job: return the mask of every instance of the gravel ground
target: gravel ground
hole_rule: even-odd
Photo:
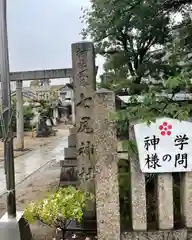
[[[48,191],[55,191],[58,187],[59,183],[60,169],[59,163],[55,163],[55,161],[51,161],[45,165],[38,171],[36,172],[23,182],[19,185],[18,185],[16,190],[17,200],[17,210],[24,210],[25,206],[32,201],[33,201],[44,198],[47,195]],[[39,223],[31,224],[31,228],[34,240],[52,240],[55,232],[55,230],[51,228]],[[5,213],[6,209],[6,197],[5,195],[0,198],[0,214],[1,216]]]

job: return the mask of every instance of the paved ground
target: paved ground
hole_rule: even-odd
[[[29,135],[25,136],[25,141],[24,139],[25,145],[25,149],[21,151],[14,150],[14,156],[17,157],[27,153],[28,152],[35,150],[37,147],[45,145],[49,143],[53,140],[57,138],[56,136],[52,136],[45,138],[32,138],[30,132]],[[3,154],[4,156],[3,146],[3,142],[0,142],[0,162],[3,161],[4,157]],[[14,138],[14,144],[15,146],[16,144],[16,138]],[[14,146],[15,150],[17,148]]]
[[[32,201],[36,201],[43,198],[47,195],[48,191],[55,191],[58,186],[59,182],[60,168],[59,163],[56,163],[54,159],[46,164],[38,171],[33,174],[20,184],[18,185],[16,190],[17,200],[17,208],[18,212],[19,210],[23,211],[28,203]],[[30,225],[32,232],[34,240],[52,240],[55,233],[55,229],[53,229],[37,222],[37,223]],[[6,195],[4,195],[4,196],[0,198],[0,216],[1,216],[5,213],[6,205]]]
[[[14,147],[15,151],[14,152],[14,156],[17,157],[27,153],[27,152],[32,151],[41,146],[41,147],[50,143],[55,140],[58,136],[66,136],[67,133],[68,135],[68,130],[70,126],[66,125],[65,125],[61,123],[55,128],[60,132],[57,132],[56,136],[52,136],[44,138],[40,138],[32,137],[32,132],[25,132],[24,143],[24,150],[20,151],[16,150],[16,138],[14,138]],[[4,146],[3,142],[0,141],[0,162],[3,161],[4,157],[4,152],[3,150]]]
[[[67,146],[67,138],[68,132],[69,131],[65,130],[65,135],[64,133],[53,140],[47,145],[40,146],[39,148],[33,151],[29,152],[24,155],[20,156],[15,159],[15,176],[16,184],[20,183],[22,181],[27,177],[46,163],[54,159],[57,163],[58,162],[62,159],[64,155],[63,150],[64,152],[64,146]],[[0,164],[0,195],[2,195],[5,191],[5,181],[4,168],[4,164],[2,161]],[[59,130],[60,134],[64,130]]]

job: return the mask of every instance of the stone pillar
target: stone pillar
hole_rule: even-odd
[[[93,173],[95,161],[94,158],[93,133],[93,120],[94,122],[93,113],[93,98],[95,91],[96,85],[95,62],[95,56],[93,43],[89,42],[81,42],[72,44],[72,56],[73,76],[74,98],[75,102],[76,124],[76,141],[77,155],[78,175],[80,183],[81,188],[87,191],[94,193],[94,184]],[[90,210],[90,217],[94,212]]]
[[[181,202],[181,214],[183,218],[184,219],[182,219],[185,225],[185,227],[190,228],[192,228],[192,212],[188,209],[192,209],[192,172],[185,172],[187,173],[182,173],[180,174],[181,178],[181,188],[180,186],[181,192],[180,200]],[[189,122],[192,122],[192,118],[189,118]]]
[[[75,105],[74,94],[74,90],[72,90],[71,95],[71,100],[72,114],[72,124],[75,125]]]
[[[115,95],[112,91],[100,92],[98,91],[95,98],[94,110],[95,112],[94,116],[95,120],[94,126],[94,134],[95,156],[96,163],[95,172],[96,201],[97,221],[97,226],[98,240],[104,240],[108,239],[112,240],[116,240],[120,239],[120,224],[119,201],[119,195],[118,172],[117,140],[114,124],[110,120],[109,113],[115,110]]]
[[[17,82],[16,80],[16,117],[17,127],[16,132],[17,130],[16,148],[19,149],[23,149],[24,147],[24,125],[23,106],[24,102],[23,101],[22,84],[22,80],[18,80]]]
[[[186,172],[181,175],[182,177],[181,181],[181,185],[180,190],[181,188],[181,194],[180,198],[181,202],[181,212],[183,219],[182,219],[185,225],[185,227],[190,228],[192,228],[192,212],[189,210],[192,209],[192,172]]]
[[[158,206],[158,225],[160,230],[165,230],[174,228],[173,227],[173,183],[172,174],[158,174],[157,179],[157,186]]]
[[[54,108],[53,111],[53,119],[54,125],[57,125],[58,112],[58,108]]]
[[[146,200],[145,181],[145,177],[144,175],[141,171],[139,164],[139,160],[137,154],[136,156],[136,152],[134,156],[130,156],[130,165],[131,185],[131,192],[132,218],[132,222],[133,230],[147,230],[147,221]],[[135,140],[135,136],[133,127],[135,123],[130,123],[130,125],[129,136],[130,140]]]

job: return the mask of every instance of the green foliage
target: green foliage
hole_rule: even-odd
[[[190,9],[186,4],[191,3],[188,1],[173,1],[173,4],[166,0],[159,0],[155,1],[151,0],[142,1],[138,0],[91,0],[91,7],[84,11],[83,19],[88,27],[82,31],[84,37],[90,36],[94,41],[97,52],[105,56],[106,60],[104,67],[105,72],[101,77],[100,87],[107,88],[119,92],[123,89],[127,89],[130,94],[139,94],[144,90],[146,92],[150,90],[150,85],[156,85],[156,90],[160,86],[162,89],[162,80],[179,74],[183,68],[177,61],[175,64],[170,64],[170,58],[167,53],[170,51],[175,52],[175,49],[172,50],[173,42],[180,41],[180,50],[176,50],[186,56],[186,48],[181,47],[186,44],[186,42],[190,43],[191,37],[189,33],[191,30],[191,24],[189,15]],[[177,14],[181,14],[183,18],[180,23],[174,20],[172,14],[173,12]],[[187,49],[191,49],[189,45]],[[150,79],[154,79],[152,83]]]
[[[50,101],[46,100],[33,100],[32,102],[38,105],[36,107],[38,111],[42,117],[51,118],[52,116],[52,112],[53,104],[54,100],[52,99],[48,100]]]
[[[29,106],[23,106],[23,110],[24,116],[23,114],[24,120],[24,129],[27,130],[31,130],[30,121],[33,119],[34,115],[33,110],[33,106],[31,105],[27,105]],[[12,100],[12,128],[15,133],[16,131],[16,100],[14,97]]]
[[[41,85],[41,81],[39,80],[34,80],[30,82],[30,87],[33,88],[31,87],[39,88]]]
[[[23,107],[24,115],[24,130],[29,131],[27,130],[31,130],[30,120],[31,121],[33,119],[34,115],[33,110],[33,106],[31,105],[27,106],[25,106]],[[16,132],[16,98],[12,98],[11,109],[11,116],[10,116],[12,128],[13,132]],[[2,120],[1,119],[0,125],[1,123],[0,128],[0,137],[3,137],[3,134],[2,129],[4,132],[4,128],[3,126],[4,124]]]
[[[122,142],[123,148],[123,149],[129,153],[129,156],[134,156],[138,154],[137,150],[137,146],[135,141],[133,140],[126,140],[128,141],[124,141]]]
[[[192,113],[192,102],[188,101],[175,101],[175,97],[177,92],[176,90],[182,86],[190,85],[188,79],[180,74],[180,75],[175,77],[171,77],[165,82],[167,90],[163,93],[159,94],[155,91],[151,91],[147,93],[143,93],[142,95],[138,96],[134,95],[130,97],[129,103],[126,108],[118,111],[111,116],[114,120],[121,124],[122,121],[132,122],[138,120],[148,123],[154,122],[157,118],[162,117],[168,117],[181,120],[188,120]],[[128,151],[130,155],[137,153],[136,148],[136,143],[131,140],[124,142],[123,148]]]
[[[40,80],[34,80],[30,82],[30,87],[33,88],[38,88],[44,85],[45,82],[49,84],[51,83],[51,80],[45,79],[47,80],[42,79]]]
[[[192,103],[191,103],[187,101],[174,101],[175,97],[174,99],[175,94],[171,94],[171,96],[166,94],[157,95],[156,92],[149,92],[151,93],[144,94],[142,95],[142,99],[140,102],[138,97],[137,103],[132,104],[131,99],[132,101],[132,97],[130,100],[130,104],[127,107],[127,108],[118,112],[116,118],[121,121],[122,120],[135,121],[133,120],[141,119],[139,120],[149,123],[155,121],[156,118],[161,117],[168,117],[177,119],[182,120],[187,120],[191,114],[192,108]]]
[[[50,226],[57,227],[58,227],[60,219],[63,219],[63,223],[67,220],[76,220],[79,222],[82,220],[83,216],[83,212],[86,207],[88,202],[92,197],[90,194],[84,192],[83,190],[77,189],[73,187],[69,187],[65,188],[60,188],[56,193],[52,194],[46,198],[37,202],[36,203],[32,202],[26,207],[24,215],[27,220],[31,223],[35,221],[35,220],[39,220],[46,224]]]
[[[24,110],[23,108],[24,114],[24,129],[25,131],[30,130],[31,130],[31,125],[30,121],[34,118],[33,106],[31,105],[27,106],[24,106]]]

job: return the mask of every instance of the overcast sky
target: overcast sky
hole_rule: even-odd
[[[58,68],[67,68],[72,66],[71,61],[71,43],[81,41],[80,32],[83,26],[79,18],[81,14],[81,6],[87,7],[90,0],[13,0],[8,0],[8,29],[9,47],[10,67],[10,71],[19,71]],[[102,65],[103,61],[97,58],[97,65],[99,64],[100,73],[102,70]],[[60,84],[61,80],[56,81],[56,83]]]

